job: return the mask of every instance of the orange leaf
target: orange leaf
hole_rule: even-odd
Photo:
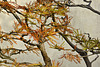
[[[3,43],[3,38],[1,38],[1,43]]]
[[[11,39],[16,45],[17,43],[15,40]]]
[[[1,30],[1,25],[0,27],[0,32]]]

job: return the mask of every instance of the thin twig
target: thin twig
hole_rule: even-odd
[[[99,55],[97,53],[97,57],[90,62],[92,63],[97,60],[98,57],[99,59]]]
[[[100,12],[91,7],[92,6],[81,4],[76,5],[72,4],[74,5],[64,4],[70,7],[80,7],[88,9],[97,14],[100,15]]]
[[[0,57],[3,59],[8,59],[12,61],[16,61],[14,59],[9,56],[4,55],[0,50]]]

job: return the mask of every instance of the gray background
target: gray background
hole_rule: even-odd
[[[89,10],[84,8],[74,7],[75,8],[70,8],[70,10],[69,15],[73,17],[72,21],[71,19],[71,24],[76,28],[81,30],[81,32],[83,32],[84,34],[84,32],[92,34],[91,35],[91,37],[98,37],[100,40],[100,33],[99,35],[100,31],[100,15],[98,15],[94,13]],[[10,32],[8,31],[12,30],[13,20],[14,22],[14,17],[11,15],[6,15],[2,13],[0,13],[0,24],[1,26],[3,31],[5,31]],[[15,56],[11,56],[18,59],[16,60],[21,62],[25,61],[35,63],[39,62],[44,63],[40,54],[39,58],[36,54],[35,54],[31,52],[32,53],[23,54]],[[48,56],[53,60],[59,61],[62,62],[62,60],[61,59],[57,59],[63,54],[63,51],[58,51],[54,49],[50,49],[48,45],[46,45]],[[77,64],[73,62],[71,62],[67,60],[63,59],[63,65],[62,63],[61,67],[85,67],[85,64],[83,60],[82,59],[81,64]],[[99,11],[100,11],[100,0],[93,0],[93,1],[91,5],[93,8]],[[15,43],[14,47],[25,49],[25,47],[24,47],[22,42],[20,42],[16,45]],[[100,58],[98,59],[93,63],[93,67],[100,67],[99,65],[100,63]],[[33,0],[18,0],[18,3],[22,5],[26,3],[27,1],[27,3]],[[10,46],[8,42],[4,42],[1,44],[0,45],[3,49],[4,48],[8,45]],[[82,1],[83,0],[73,0],[74,2],[78,4],[78,3],[85,4],[87,4]],[[90,57],[89,56],[90,60],[91,60],[96,57],[94,56]],[[66,48],[70,48],[69,46],[65,45]],[[60,42],[62,42],[61,39]],[[15,0],[11,0],[13,1]]]

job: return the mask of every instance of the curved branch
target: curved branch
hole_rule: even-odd
[[[88,3],[89,7],[92,1],[90,0],[91,1],[83,0],[84,2]]]
[[[76,48],[75,45],[71,43],[69,39],[65,36],[63,35],[65,34],[59,33],[65,40],[76,52],[82,56],[87,56],[87,53],[81,49],[80,50],[77,46]],[[83,58],[85,62],[87,67],[91,67],[91,63],[88,58],[89,57],[83,57]]]
[[[87,5],[79,4],[81,5],[77,4],[79,5],[73,5],[65,4],[66,6],[73,7],[80,7],[88,9],[97,14],[100,15],[100,12],[91,7],[92,6]]]
[[[99,59],[99,55],[97,53],[97,57],[93,60],[90,62],[92,63],[97,60],[98,57]]]
[[[1,52],[1,48],[0,50],[0,58],[4,59],[8,59],[14,62],[15,60],[9,56],[5,55]]]
[[[22,25],[21,21],[22,23],[21,19],[18,17],[18,15],[12,12],[13,15],[20,24]]]

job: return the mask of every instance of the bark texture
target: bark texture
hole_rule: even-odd
[[[51,60],[48,56],[46,52],[44,44],[39,45],[38,47],[40,50],[43,57],[44,63],[45,61],[45,66],[50,67],[51,67],[52,63],[51,64]]]

